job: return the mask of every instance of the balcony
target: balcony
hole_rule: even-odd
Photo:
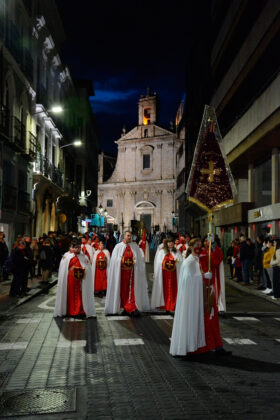
[[[5,184],[3,186],[2,206],[3,209],[8,210],[12,210],[16,211],[17,203],[17,190],[15,187]]]
[[[36,159],[37,155],[37,138],[30,132],[28,132],[29,144],[29,156],[34,160]]]
[[[40,173],[49,179],[61,188],[63,188],[63,176],[60,170],[48,160],[49,159],[39,153],[37,153],[37,158],[35,164],[35,171]]]
[[[26,152],[26,135],[25,126],[17,117],[13,117],[13,121],[14,135],[13,141],[15,144],[21,151]]]
[[[9,123],[10,119],[10,116],[9,111],[7,107],[3,105],[0,105],[0,135],[5,135],[3,136],[9,137],[10,127]]]
[[[27,193],[23,191],[19,191],[18,194],[18,212],[26,214],[26,213],[30,213],[30,202],[31,202],[30,198],[30,194]]]

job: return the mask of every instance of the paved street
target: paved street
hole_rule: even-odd
[[[55,419],[208,419],[230,418],[249,419],[280,418],[280,404],[277,393],[280,383],[280,311],[278,306],[228,287],[228,315],[221,319],[221,327],[225,348],[233,352],[232,357],[195,361],[171,357],[168,351],[173,317],[165,315],[145,314],[139,319],[130,319],[126,317],[105,317],[103,313],[104,299],[96,299],[98,316],[96,320],[53,319],[52,314],[56,290],[56,286],[46,295],[41,295],[13,310],[7,318],[2,320],[0,330],[0,379],[2,383],[0,399],[2,418],[14,418],[26,414],[26,418]]]

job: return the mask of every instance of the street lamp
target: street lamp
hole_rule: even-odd
[[[49,111],[56,114],[64,112],[63,111],[63,110],[62,106],[58,105],[54,106],[53,106]]]
[[[78,147],[82,145],[83,144],[81,140],[76,140],[71,143],[69,143],[65,145],[60,146],[60,149],[70,146]]]
[[[104,211],[101,203],[100,202],[99,211],[100,215],[102,215],[103,211]]]
[[[43,109],[34,113],[33,115],[35,115],[46,112],[46,111],[51,113],[58,114],[62,113],[64,110],[62,106],[60,105],[55,105],[53,106],[49,109],[45,110]]]

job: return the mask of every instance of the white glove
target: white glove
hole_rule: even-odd
[[[212,273],[210,272],[208,272],[204,274],[204,277],[209,280],[213,279],[212,278]]]

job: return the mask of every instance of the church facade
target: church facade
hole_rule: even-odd
[[[123,132],[121,138],[116,141],[118,148],[118,153],[116,165],[111,177],[107,181],[103,182],[103,165],[99,164],[98,201],[108,211],[107,224],[118,225],[119,230],[130,229],[133,220],[144,221],[147,231],[152,231],[156,226],[162,231],[177,230],[173,223],[173,213],[175,209],[176,171],[176,153],[181,143],[173,132],[158,126],[159,108],[159,100],[157,94],[150,95],[149,90],[146,96],[141,96],[138,105],[138,126],[127,133]]]

